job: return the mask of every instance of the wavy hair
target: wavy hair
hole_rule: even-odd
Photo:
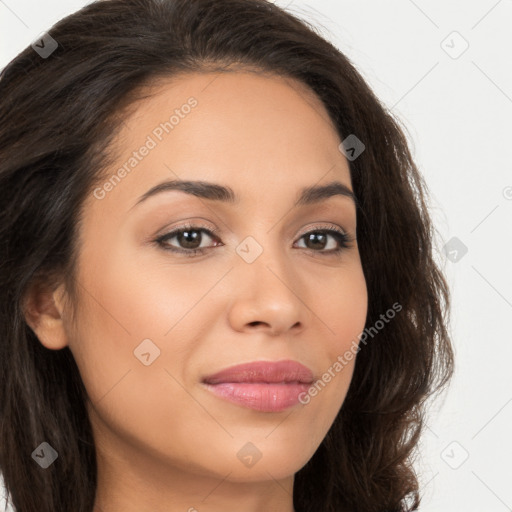
[[[92,512],[97,482],[96,456],[91,427],[85,406],[86,392],[70,349],[46,350],[26,322],[24,302],[31,286],[64,282],[73,294],[81,209],[113,153],[108,149],[123,121],[123,115],[149,84],[185,73],[210,71],[227,72],[241,68],[293,78],[308,86],[322,101],[341,140],[354,133],[367,147],[358,158],[349,162],[352,183],[357,200],[357,237],[369,298],[366,326],[373,326],[392,303],[399,303],[403,310],[358,353],[353,376],[345,401],[330,430],[312,458],[295,475],[293,499],[296,512],[400,512],[416,510],[421,497],[412,459],[425,422],[428,399],[443,389],[453,373],[453,353],[448,328],[450,294],[443,274],[432,256],[435,232],[428,211],[426,186],[413,160],[402,125],[373,93],[353,64],[311,24],[265,0],[106,0],[93,2],[56,23],[48,32],[59,46],[45,59],[29,45],[0,72],[0,469],[11,501],[17,512]],[[59,452],[59,462],[44,470],[31,459],[32,452],[45,439]]]

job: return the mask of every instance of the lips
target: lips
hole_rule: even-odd
[[[260,361],[238,365],[226,369],[205,378],[204,382],[208,384],[233,383],[291,383],[310,384],[315,380],[312,371],[307,367],[297,362],[288,360],[274,362]]]
[[[295,406],[300,402],[299,396],[307,391],[314,380],[313,372],[305,366],[295,361],[285,360],[286,361],[268,362],[262,361],[244,364],[228,368],[203,379],[203,383],[208,391],[212,392],[216,397],[242,407],[251,409],[261,412],[280,412],[290,407]]]

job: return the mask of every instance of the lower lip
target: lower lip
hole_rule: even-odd
[[[310,384],[296,383],[220,383],[218,384],[206,384],[207,388],[216,395],[233,403],[262,412],[279,412],[287,409],[299,403],[299,397],[301,393],[306,392],[310,388]]]

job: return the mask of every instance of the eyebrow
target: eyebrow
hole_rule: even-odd
[[[174,180],[170,180],[158,184],[150,189],[139,198],[132,208],[145,201],[149,198],[161,193],[173,190],[183,192],[200,198],[232,204],[238,202],[239,199],[234,191],[230,187],[204,181]],[[353,192],[344,184],[338,181],[334,181],[324,185],[315,185],[303,188],[293,206],[303,206],[313,204],[330,198],[339,195],[351,199],[357,207],[357,201]]]

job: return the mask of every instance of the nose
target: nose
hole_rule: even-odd
[[[228,318],[232,328],[237,331],[244,332],[264,331],[273,336],[279,336],[289,331],[298,332],[304,328],[308,317],[309,311],[304,301],[305,297],[300,296],[305,294],[300,288],[300,283],[289,264],[285,266],[284,255],[277,256],[273,255],[267,249],[255,261],[250,264],[244,261],[238,261],[234,272],[236,283],[235,292],[228,311]]]

